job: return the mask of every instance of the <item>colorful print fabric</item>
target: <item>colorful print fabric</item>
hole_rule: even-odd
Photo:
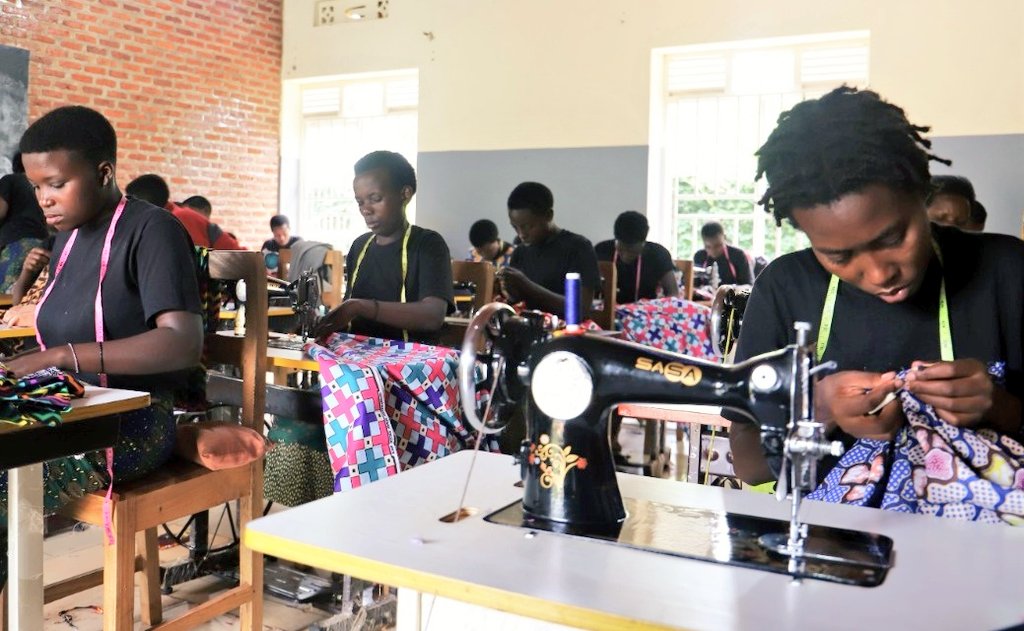
[[[619,330],[623,331],[625,339],[651,347],[709,360],[718,361],[706,329],[711,311],[709,307],[679,298],[670,297],[647,300],[621,305],[616,308],[616,323]]]
[[[71,410],[70,399],[82,397],[85,387],[70,375],[55,368],[48,368],[20,378],[13,377],[6,369],[0,368],[0,422],[22,425],[33,423],[39,423],[49,426],[55,426],[61,424],[62,414]]]
[[[992,430],[956,427],[940,419],[931,406],[924,404],[910,393],[903,390],[900,399],[908,422],[891,441],[860,439],[844,455],[809,498],[829,502],[875,507],[898,512],[928,514],[957,520],[1024,525],[1024,444]],[[998,379],[1003,368],[1002,363],[993,365],[991,371]]]
[[[473,437],[462,421],[457,381],[458,353],[451,349],[410,342],[394,341],[336,332],[326,342],[326,347],[312,344],[305,351],[318,362],[323,405],[324,431],[333,472],[335,492],[349,490],[395,474],[404,469],[445,456],[460,449],[473,446]],[[490,440],[487,449],[495,449]]]

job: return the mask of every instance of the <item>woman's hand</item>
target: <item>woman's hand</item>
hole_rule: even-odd
[[[8,326],[26,326],[31,327],[35,325],[35,317],[36,305],[19,304],[9,308],[4,314],[1,321]]]
[[[984,363],[975,359],[934,362],[915,361],[906,375],[904,387],[924,403],[934,407],[939,417],[950,424],[963,427],[969,427],[979,424],[993,408],[996,388]]]
[[[352,321],[358,317],[373,319],[375,310],[374,301],[363,299],[349,299],[333,309],[318,323],[314,331],[314,336],[318,342],[323,342],[326,337],[333,333],[346,329]]]
[[[818,419],[830,425],[837,425],[847,433],[857,438],[890,440],[906,420],[898,401],[887,404],[875,415],[868,414],[883,403],[888,395],[895,392],[899,387],[892,372],[884,374],[854,371],[842,371],[824,378],[815,385],[815,412]]]
[[[73,366],[66,366],[70,360],[70,353],[66,345],[41,351],[34,351],[18,355],[3,362],[5,367],[17,377],[23,377],[46,368],[55,367],[65,370],[73,370]]]
[[[37,247],[31,249],[26,256],[22,268],[22,272],[26,274],[31,274],[33,280],[50,261],[50,252],[42,248]]]

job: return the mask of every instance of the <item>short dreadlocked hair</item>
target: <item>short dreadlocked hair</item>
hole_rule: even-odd
[[[930,153],[931,142],[921,135],[931,128],[910,124],[902,108],[885,101],[875,92],[842,86],[820,98],[802,102],[780,115],[776,127],[765,143],[756,153],[758,160],[756,180],[765,175],[769,186],[759,202],[780,224],[785,219],[792,221],[792,209],[833,203],[847,194],[860,191],[871,184],[882,184],[895,190],[918,194],[924,200],[931,190],[929,161],[949,162]]]

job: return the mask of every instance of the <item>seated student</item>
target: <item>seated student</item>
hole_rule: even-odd
[[[436,345],[446,315],[455,308],[450,255],[446,242],[437,232],[410,224],[406,217],[406,208],[416,191],[417,183],[414,169],[402,155],[387,151],[377,151],[366,155],[355,164],[354,195],[369,232],[356,238],[348,251],[345,268],[347,280],[345,301],[326,315],[316,330],[316,337],[322,338],[334,332],[347,330],[358,334],[396,340],[409,340]]]
[[[966,177],[951,175],[940,175],[931,177],[931,190],[926,202],[928,218],[934,223],[966,229],[970,222],[972,206],[975,201],[975,191],[971,182]]]
[[[693,257],[694,265],[698,267],[706,267],[712,263],[717,263],[720,284],[734,284],[738,285],[751,284],[753,280],[749,261],[745,252],[737,247],[728,245],[724,229],[719,222],[708,222],[701,227],[701,234],[705,248],[696,252]]]
[[[20,275],[11,288],[12,306],[3,311],[2,322],[9,326],[34,326],[36,306],[41,298],[49,278],[48,266],[54,241],[54,237],[49,237],[44,243],[43,247],[33,248],[26,257]]]
[[[14,172],[0,178],[0,293],[10,293],[11,287],[19,277],[24,261],[30,250],[40,247],[48,236],[43,215],[31,185],[25,177],[20,154],[16,154],[12,160]]]
[[[636,211],[625,211],[619,215],[614,223],[614,239],[600,242],[594,246],[598,261],[615,261],[617,271],[617,304],[624,304],[657,297],[657,290],[660,286],[665,297],[676,297],[679,290],[675,275],[675,267],[670,252],[660,244],[647,241],[649,226],[646,216]]]
[[[197,365],[204,340],[193,245],[182,225],[161,208],[123,196],[116,181],[116,135],[110,123],[98,112],[78,105],[55,109],[34,122],[19,141],[27,176],[34,186],[48,224],[58,230],[51,263],[51,282],[39,305],[37,329],[46,349],[6,360],[6,367],[19,377],[52,366],[75,373],[86,382],[126,388],[151,392],[152,405],[146,409],[121,415],[119,437],[113,448],[115,480],[129,480],[157,469],[171,457],[175,442],[175,428],[170,391],[183,384],[184,370]],[[95,452],[51,462],[46,468],[44,504],[47,512],[110,483],[103,453]],[[6,524],[7,472],[0,473],[0,504]],[[0,554],[1,572],[6,579],[6,554]]]
[[[195,245],[214,249],[233,250],[244,250],[234,237],[226,233],[200,213],[190,208],[182,206],[170,201],[170,192],[166,181],[158,174],[144,174],[129,182],[125,190],[126,194],[166,209],[180,221],[187,231]]]
[[[271,252],[278,252],[284,248],[290,248],[293,244],[301,239],[301,237],[290,235],[290,225],[287,216],[279,214],[271,218],[269,223],[273,236],[264,242],[261,249],[264,253]]]
[[[486,219],[481,219],[472,224],[469,234],[469,239],[472,245],[467,260],[475,262],[487,261],[492,263],[497,270],[509,265],[515,246],[504,241],[500,238],[497,225],[493,221]]]
[[[853,438],[891,438],[906,421],[901,404],[889,404],[877,415],[867,415],[891,392],[904,387],[924,403],[934,406],[941,419],[958,426],[987,426],[1011,436],[1020,436],[1024,321],[1024,242],[1009,236],[970,233],[929,223],[925,202],[932,187],[929,175],[930,143],[920,135],[928,129],[909,123],[902,109],[884,101],[874,92],[841,87],[816,100],[802,102],[780,117],[778,125],[758,152],[758,176],[765,174],[769,186],[760,203],[780,222],[787,219],[806,234],[812,247],[777,258],[759,277],[747,304],[735,359],[739,362],[790,343],[795,321],[811,322],[821,361],[836,360],[840,371],[819,381],[815,390],[816,415],[836,437],[849,444]],[[760,483],[776,477],[761,453],[758,427],[730,414],[734,422],[730,434],[736,473],[747,482]],[[1006,361],[1006,388],[995,385],[987,373],[986,361]],[[894,370],[916,368],[904,382],[896,378]],[[822,478],[835,463],[826,461],[817,469]],[[943,265],[943,256],[955,254],[957,265]]]
[[[600,285],[600,275],[594,250],[590,241],[582,236],[560,228],[554,222],[553,195],[545,185],[534,182],[524,182],[515,187],[507,201],[510,222],[523,243],[514,250],[509,266],[498,272],[501,290],[509,301],[515,303],[522,302],[530,309],[535,309],[565,317],[564,280],[566,272],[575,272],[581,274],[581,318],[589,317],[594,294]]]
[[[208,199],[199,195],[194,195],[182,201],[179,205],[190,208],[201,214],[210,220],[212,216],[212,205]]]

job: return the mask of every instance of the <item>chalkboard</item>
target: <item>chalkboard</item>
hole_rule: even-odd
[[[0,175],[12,172],[11,160],[16,150],[21,137],[27,127],[27,101],[29,51],[0,44]]]

